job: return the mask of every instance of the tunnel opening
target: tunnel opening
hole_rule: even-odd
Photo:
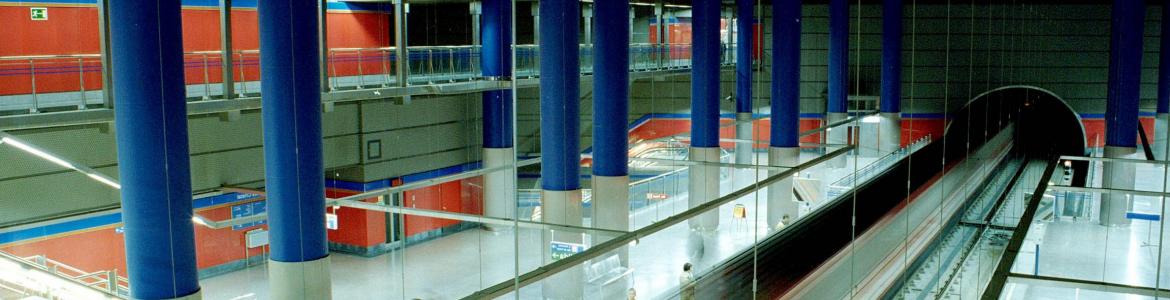
[[[947,125],[945,137],[950,145],[979,144],[992,136],[987,132],[988,128],[1001,128],[1014,122],[1015,126],[1015,146],[1024,153],[1037,158],[1060,156],[1083,156],[1087,154],[1088,146],[1082,121],[1077,113],[1061,98],[1053,92],[1034,86],[1015,85],[997,88],[983,93],[973,98],[961,109],[952,115],[951,121]],[[1073,161],[1074,176],[1072,184],[1076,186],[1084,186],[1088,165],[1088,161]],[[950,153],[954,151],[965,151],[965,147],[948,147],[948,157],[958,157],[962,153]]]

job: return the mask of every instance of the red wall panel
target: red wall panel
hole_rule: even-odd
[[[235,261],[263,254],[261,248],[250,249],[246,248],[245,235],[247,231],[260,228],[267,229],[266,225],[257,226],[240,230],[233,230],[232,228],[214,229],[196,225],[195,231],[197,262],[198,268],[202,269]],[[227,220],[231,218],[231,206],[252,202],[248,201],[205,209],[197,210],[198,214],[210,220]]]
[[[116,232],[115,228],[121,226],[121,223],[114,225],[40,239],[0,248],[2,251],[22,257],[27,257],[37,255],[43,255],[49,258],[86,272],[117,270],[125,277],[126,264],[123,234]]]
[[[345,207],[337,209],[338,221],[338,230],[328,230],[328,241],[336,243],[364,247],[370,247],[381,244],[386,243],[386,213]],[[340,189],[327,189],[326,196],[330,198],[338,198],[358,194],[358,192]],[[377,198],[364,199],[365,202],[378,202]]]

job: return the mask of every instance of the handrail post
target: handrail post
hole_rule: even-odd
[[[358,80],[358,89],[361,89],[365,84],[364,77],[362,53],[362,49],[355,49],[357,58]]]
[[[84,73],[85,72],[84,65],[84,58],[80,57],[78,59],[79,75],[80,97],[80,102],[78,108],[80,110],[85,110],[87,105],[85,82]]]
[[[244,64],[246,60],[243,52],[241,51],[239,55],[240,59],[240,72],[239,70],[240,75],[241,87],[242,93],[241,91],[240,96],[244,96],[248,92],[247,87],[247,82]]]
[[[111,270],[106,272],[107,290],[110,294],[118,295],[118,280],[117,275],[116,270]],[[224,0],[229,1],[231,0]]]
[[[30,108],[30,113],[37,113],[39,110],[37,90],[36,81],[36,73],[35,62],[33,59],[29,59],[30,67],[30,77],[32,101],[32,105]]]
[[[382,70],[384,82],[383,81],[382,87],[389,87],[391,81],[391,77],[390,75],[392,71],[390,68],[389,59],[390,61],[390,51],[383,49],[378,49],[379,58],[382,62]]]
[[[209,66],[208,55],[205,53],[202,54],[203,66],[203,74],[204,94],[202,98],[204,100],[210,100],[210,93],[209,70]]]

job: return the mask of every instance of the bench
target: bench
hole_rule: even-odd
[[[615,253],[599,261],[588,264],[586,268],[586,276],[589,283],[601,285],[607,285],[624,277],[632,273],[633,269],[621,265],[620,257]]]

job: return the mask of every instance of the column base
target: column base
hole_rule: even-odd
[[[488,217],[514,219],[517,211],[515,192],[516,183],[515,168],[506,169],[484,174],[483,179],[483,199],[484,215]],[[509,165],[515,158],[515,148],[483,148],[483,169]],[[502,231],[511,230],[511,226],[485,225],[484,228],[490,231]]]
[[[700,165],[689,166],[688,185],[688,207],[693,208],[713,200],[719,197],[720,170],[718,166]],[[716,231],[720,223],[720,216],[717,210],[712,210],[688,221],[691,229],[701,231]],[[709,162],[719,162],[721,153],[719,147],[690,147],[689,156],[690,161]]]
[[[879,137],[879,149],[882,156],[898,150],[901,148],[901,120],[900,113],[895,112],[893,113],[880,113],[881,119]]]
[[[272,299],[332,299],[331,288],[330,258],[327,256],[317,260],[300,262],[284,262],[269,260],[268,267],[270,294]]]
[[[753,135],[752,113],[741,113],[736,113],[736,139],[745,140],[753,140]],[[737,142],[735,150],[735,163],[740,164],[752,164],[753,148],[753,143],[749,142]]]
[[[1125,217],[1133,203],[1131,195],[1103,193],[1101,197],[1100,212],[1100,224],[1106,226],[1119,226],[1130,225],[1130,220]],[[1136,167],[1135,163],[1104,162],[1102,183],[1104,188],[1123,190],[1133,190],[1135,181]],[[1136,148],[1132,147],[1104,146],[1104,156],[1108,158],[1130,158],[1137,152]]]
[[[562,191],[542,190],[542,221],[546,223],[578,226],[582,225],[582,195],[580,190]],[[542,285],[543,299],[582,299],[584,295],[584,286],[585,280],[582,266],[575,266],[569,269],[559,272],[543,280]],[[554,262],[552,243],[583,245],[583,233],[552,230],[543,230],[542,239],[546,245],[542,245],[543,261],[545,265]]]
[[[1170,114],[1166,113],[1158,113],[1155,118],[1154,133],[1154,139],[1151,145],[1156,160],[1170,160],[1167,156],[1168,143],[1170,139],[1167,139],[1167,135],[1169,134],[1167,126],[1170,126]]]
[[[608,176],[592,175],[593,187],[593,192],[592,197],[594,213],[593,215],[594,227],[612,230],[629,231],[629,176]]]
[[[171,298],[165,300],[202,300],[201,290],[199,290],[194,293],[189,295],[176,298]]]
[[[842,125],[834,128],[827,129],[825,133],[826,136],[825,143],[836,145],[844,145],[849,143],[847,139],[849,126],[847,125]],[[830,124],[846,120],[848,117],[847,113],[839,112],[831,112],[826,114],[825,125],[826,127]],[[844,168],[846,165],[846,156],[839,156],[828,160],[827,165],[832,168]]]
[[[777,229],[789,225],[797,219],[799,207],[793,196],[793,179],[790,177],[781,180],[768,187],[767,217],[767,221],[770,228]],[[769,150],[769,164],[773,166],[791,167],[799,164],[799,159],[800,147],[771,147]],[[771,170],[769,176],[773,176],[784,171],[780,170]]]

